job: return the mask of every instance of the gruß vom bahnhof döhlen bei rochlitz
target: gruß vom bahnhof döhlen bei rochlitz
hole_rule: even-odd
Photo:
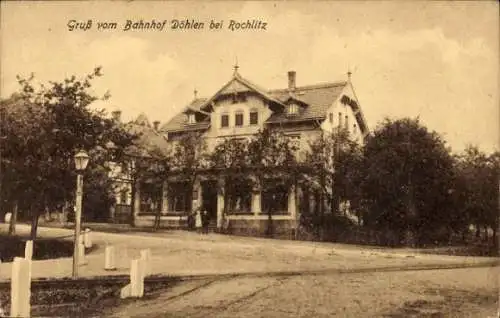
[[[235,19],[223,20],[218,20],[212,19],[208,22],[200,20],[192,19],[153,20],[132,20],[126,19],[120,28],[124,31],[139,31],[144,30],[161,31],[169,29],[174,30],[204,30],[202,29],[218,30],[226,28],[231,31],[248,30],[267,30],[267,23],[259,19],[233,20]],[[113,22],[95,21],[91,19],[85,21],[69,20],[67,24],[68,31],[74,31],[81,30],[86,31],[95,28],[98,30],[108,30],[119,29],[119,26],[117,22]]]

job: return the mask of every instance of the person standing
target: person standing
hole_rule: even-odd
[[[209,218],[208,213],[204,208],[202,217],[203,227],[203,232],[204,234],[208,234],[208,232]]]
[[[201,233],[203,223],[202,222],[202,217],[200,209],[197,209],[195,219],[195,226],[198,233]]]

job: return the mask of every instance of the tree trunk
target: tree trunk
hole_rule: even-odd
[[[476,238],[480,238],[480,225],[477,224],[475,225],[476,229],[475,236]]]
[[[295,219],[295,226],[293,239],[298,241],[299,235],[298,237],[298,232],[300,221],[300,205],[299,192],[297,179],[295,176],[294,181],[294,191],[293,195],[295,196],[295,201],[294,199],[295,205],[295,214],[296,212]]]
[[[70,206],[71,206],[69,201],[65,201],[62,210],[62,217],[61,222],[63,226],[65,226],[67,225],[68,217],[68,213]]]
[[[137,185],[136,178],[134,177],[132,182],[131,191],[131,210],[130,208],[131,214],[129,220],[129,225],[132,227],[136,226],[135,225],[134,218],[135,214],[136,198],[136,189]]]
[[[38,213],[32,205],[30,209],[31,210],[32,220],[31,229],[30,238],[33,242],[35,240],[37,235],[38,221],[39,217]]]
[[[13,207],[13,211],[11,217],[9,227],[9,235],[15,235],[16,231],[16,226],[18,211],[18,204],[17,199],[14,203]]]
[[[496,246],[497,244],[497,228],[495,225],[492,230],[493,230],[493,234],[492,232],[493,236],[492,238],[493,244],[493,246]]]
[[[157,231],[160,225],[161,211],[161,207],[160,209],[156,211],[154,224],[153,227],[153,231]]]
[[[273,220],[272,216],[273,208],[270,207],[268,210],[268,219],[266,233],[268,237],[272,237],[273,235]],[[273,204],[270,206],[273,206],[274,202]]]

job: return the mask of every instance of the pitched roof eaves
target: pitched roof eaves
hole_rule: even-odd
[[[284,118],[280,119],[270,120],[265,121],[265,123],[279,123],[298,122],[310,121],[319,120],[323,120],[326,118],[326,114],[325,116],[304,117],[297,116],[296,118]]]
[[[363,112],[361,108],[360,103],[353,86],[351,81],[349,79],[348,83],[352,91],[357,103],[358,109],[356,113],[359,114],[360,119],[358,120],[358,124],[362,130],[365,129],[362,132],[364,136],[368,135],[370,132]],[[357,117],[357,115],[354,116]]]
[[[173,132],[184,132],[195,131],[202,130],[210,128],[210,124],[206,125],[208,126],[203,126],[189,127],[184,128],[180,129],[168,130],[163,130],[168,133]]]

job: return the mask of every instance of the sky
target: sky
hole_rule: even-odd
[[[16,74],[26,78],[33,72],[38,82],[59,81],[71,75],[82,77],[92,71],[95,66],[102,66],[104,76],[94,81],[93,91],[102,96],[108,89],[112,96],[109,100],[96,102],[94,108],[104,108],[109,112],[121,109],[123,119],[128,122],[144,112],[151,121],[158,120],[164,123],[181,110],[194,98],[194,89],[201,96],[210,97],[231,78],[236,60],[241,75],[259,86],[270,89],[287,87],[287,71],[297,71],[297,86],[345,80],[349,69],[352,73],[352,82],[369,127],[373,130],[385,118],[418,117],[421,123],[440,134],[454,151],[462,151],[467,144],[473,144],[488,152],[499,149],[500,138],[499,85],[499,7],[495,1],[460,2],[332,1],[249,2],[241,1],[189,2],[185,1],[103,2],[1,2],[0,21],[0,96],[5,99],[18,89]],[[149,22],[153,19],[158,22],[168,20],[163,30],[122,30],[127,20]],[[230,20],[240,21],[255,20],[267,23],[266,30],[259,29],[231,31],[228,27]],[[172,19],[204,21],[206,27],[201,30],[174,30],[170,28]],[[69,31],[68,23],[71,19],[80,22],[93,21],[90,29]],[[97,22],[117,22],[117,29],[98,30]],[[210,20],[223,21],[223,29],[209,30]]]

